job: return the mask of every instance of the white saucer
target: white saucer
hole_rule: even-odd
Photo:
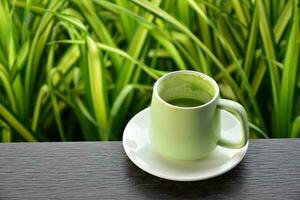
[[[148,130],[150,115],[150,108],[147,108],[137,114],[130,120],[125,129],[123,135],[123,146],[127,155],[133,163],[143,170],[153,175],[166,179],[178,181],[192,181],[208,179],[222,174],[232,169],[242,160],[246,153],[248,146],[248,144],[241,149],[230,149],[218,146],[209,156],[203,159],[190,161],[181,161],[170,159],[163,157],[152,149],[148,137]],[[232,140],[238,140],[242,133],[240,122],[231,114],[229,112],[222,110],[221,113],[221,134],[230,135]]]

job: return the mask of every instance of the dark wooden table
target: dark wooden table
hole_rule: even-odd
[[[251,140],[248,152],[244,159],[236,168],[221,176],[209,180],[194,182],[174,182],[161,179],[148,174],[139,169],[126,157],[121,142],[94,142],[62,143],[30,143],[0,144],[0,199],[102,199],[187,199],[296,199],[300,200],[300,139],[273,139],[269,140]]]

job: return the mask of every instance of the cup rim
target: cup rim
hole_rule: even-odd
[[[153,89],[153,93],[158,100],[162,103],[172,108],[185,110],[189,110],[193,109],[202,108],[207,106],[214,102],[218,97],[219,95],[219,87],[215,80],[211,77],[203,73],[197,71],[189,70],[180,70],[178,71],[170,72],[160,77],[155,83]],[[213,97],[209,101],[204,104],[196,106],[186,107],[176,106],[169,103],[162,99],[158,93],[158,87],[161,81],[172,76],[177,74],[196,74],[210,82],[213,87],[214,87],[215,93]]]

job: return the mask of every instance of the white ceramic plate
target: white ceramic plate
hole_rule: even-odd
[[[155,176],[170,180],[181,181],[192,181],[208,179],[222,174],[232,169],[242,160],[246,153],[248,146],[248,144],[244,147],[240,149],[231,149],[218,146],[209,156],[203,159],[190,161],[181,161],[165,158],[159,154],[151,147],[148,136],[148,129],[150,117],[150,108],[147,108],[137,114],[130,120],[125,129],[123,135],[123,146],[128,157],[133,163],[143,170]],[[238,140],[242,135],[242,131],[240,123],[233,115],[226,111],[221,110],[221,134],[224,135],[230,136],[230,140]]]

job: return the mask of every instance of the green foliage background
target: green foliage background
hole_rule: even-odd
[[[246,108],[250,123],[251,137],[300,137],[300,91],[299,48],[300,44],[299,23],[299,0],[246,0],[242,1],[204,0],[112,0],[0,0],[0,137],[2,142],[21,141],[59,141],[82,140],[120,140],[125,123],[136,113],[149,105],[153,82],[160,76],[170,71],[188,69],[200,71],[210,75],[219,82],[222,96],[240,102]]]

